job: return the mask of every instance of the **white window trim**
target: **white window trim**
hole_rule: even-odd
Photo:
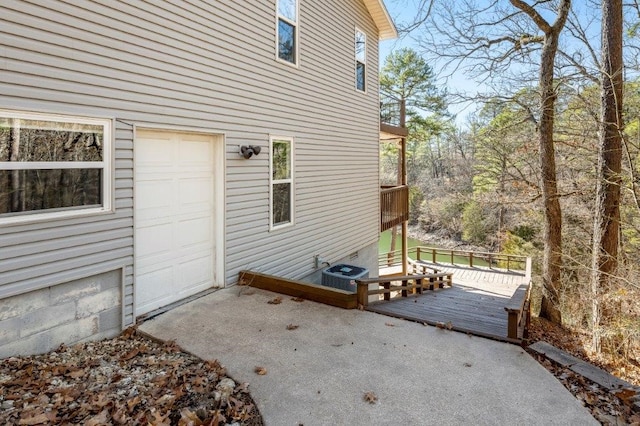
[[[85,168],[98,168],[103,170],[102,189],[103,198],[101,207],[72,207],[61,209],[37,210],[20,214],[0,215],[0,225],[18,224],[47,221],[99,214],[111,213],[114,202],[113,184],[114,132],[114,119],[96,118],[67,115],[0,109],[0,115],[11,118],[30,120],[53,121],[103,126],[103,159],[99,162],[10,162],[0,161],[0,170],[64,169]]]
[[[295,197],[294,174],[294,156],[294,138],[287,136],[277,136],[270,136],[269,145],[269,231],[274,231],[293,226],[295,222],[295,218],[294,214],[295,210]],[[282,224],[273,224],[273,185],[279,183],[290,183],[291,192],[290,207],[290,222]],[[287,141],[290,145],[290,165],[291,177],[288,179],[273,180],[273,159],[272,155],[273,151],[273,141]]]
[[[299,18],[299,4],[300,0],[296,0],[296,8],[295,17],[296,21],[294,22],[289,19],[285,17],[280,15],[278,11],[279,0],[276,0],[276,8],[275,19],[276,31],[275,36],[275,57],[276,61],[289,66],[296,68],[298,68],[300,63],[299,52],[300,25]],[[294,63],[284,60],[279,57],[279,20],[281,19],[291,25],[295,26],[295,35],[294,39],[295,47],[295,61]]]
[[[363,31],[357,27],[355,27],[354,36],[354,86],[357,92],[366,94],[368,85],[367,72],[368,67],[367,62],[367,48],[368,44],[367,39],[367,34]],[[355,49],[355,45],[357,38],[358,32],[364,36],[364,60],[360,61],[357,56],[357,53]],[[358,89],[357,71],[357,67],[358,63],[362,63],[364,66],[364,90]]]

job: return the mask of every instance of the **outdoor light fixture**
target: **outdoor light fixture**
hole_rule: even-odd
[[[240,146],[239,154],[245,159],[251,158],[255,153],[256,157],[260,152],[262,147],[255,145],[247,145],[249,146],[242,145],[244,146]]]

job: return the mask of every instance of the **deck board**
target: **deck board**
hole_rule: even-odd
[[[453,287],[427,291],[424,294],[378,302],[368,305],[367,310],[394,317],[407,319],[433,325],[449,326],[454,330],[501,340],[507,340],[507,330],[508,318],[505,309],[519,285],[525,282],[524,272],[484,268],[455,266],[439,264],[431,264],[442,272],[453,272]]]

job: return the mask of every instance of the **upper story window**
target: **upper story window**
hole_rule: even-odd
[[[67,217],[72,215],[99,212],[109,210],[111,202],[111,121],[107,120],[7,111],[0,110],[0,223],[21,222],[34,219]]]
[[[282,60],[292,64],[297,64],[298,34],[298,0],[277,0],[277,57]]]
[[[270,140],[270,229],[274,229],[293,224],[293,139],[289,137],[272,137]]]
[[[355,65],[356,85],[356,89],[362,91],[366,91],[366,36],[363,32],[356,28],[355,35]]]

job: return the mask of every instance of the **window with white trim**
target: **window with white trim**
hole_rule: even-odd
[[[53,218],[85,213],[93,213],[109,210],[111,205],[111,120],[0,110],[0,223],[16,222],[37,218]]]
[[[277,58],[281,60],[295,65],[297,64],[298,34],[298,0],[277,0]]]
[[[355,33],[355,67],[356,85],[356,89],[360,91],[366,91],[366,36],[363,32],[356,28]]]
[[[287,137],[270,137],[270,229],[275,229],[293,224],[293,138]]]

